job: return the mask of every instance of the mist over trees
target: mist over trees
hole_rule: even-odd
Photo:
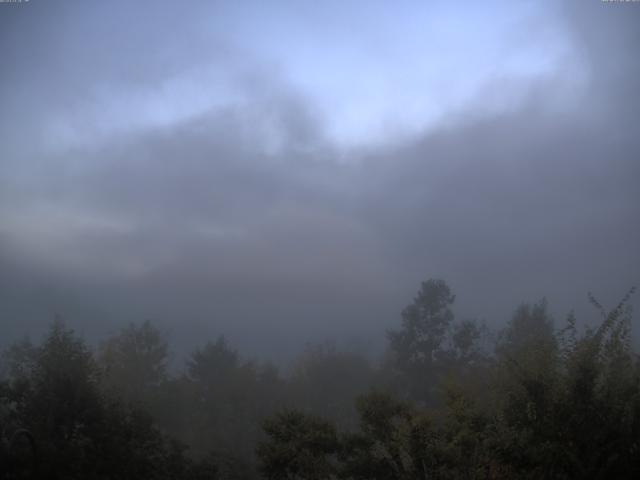
[[[439,0],[230,0],[200,1],[0,0],[0,325],[0,480],[290,480],[640,479],[640,326],[632,322],[633,286],[640,284],[640,0],[449,1]]]
[[[179,368],[169,368],[171,344],[151,322],[130,325],[92,349],[58,317],[41,343],[17,342],[3,352],[0,388],[0,422],[3,436],[0,454],[0,478],[105,479],[379,479],[636,478],[640,473],[640,358],[631,343],[631,290],[611,312],[589,296],[600,323],[583,329],[571,313],[563,322],[553,322],[546,301],[519,305],[504,328],[492,332],[481,322],[454,316],[455,296],[444,280],[426,280],[387,336],[387,350],[376,362],[331,344],[310,345],[285,373],[269,363],[243,358],[224,338],[204,339]]]

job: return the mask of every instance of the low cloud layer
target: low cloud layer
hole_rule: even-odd
[[[423,128],[402,130],[380,142],[375,136],[347,147],[332,134],[335,124],[318,98],[287,73],[287,64],[277,66],[227,35],[215,35],[198,20],[199,7],[184,13],[175,29],[159,16],[142,17],[139,9],[108,11],[93,4],[52,6],[51,2],[28,9],[0,10],[3,45],[23,43],[25,48],[5,49],[0,99],[5,107],[0,115],[0,323],[8,339],[27,333],[38,335],[57,311],[87,335],[112,331],[125,322],[153,318],[185,345],[223,332],[244,349],[274,357],[293,343],[327,337],[382,341],[381,331],[394,323],[423,278],[446,277],[458,294],[459,313],[502,322],[517,303],[547,296],[559,317],[572,308],[583,309],[589,289],[610,305],[640,278],[640,123],[640,63],[633,51],[640,38],[640,10],[633,5],[567,3],[560,9],[547,5],[549,19],[561,26],[569,45],[566,62],[550,71],[505,76],[502,72]],[[128,118],[131,104],[141,107],[140,116]],[[352,77],[351,83],[367,85],[367,78]]]

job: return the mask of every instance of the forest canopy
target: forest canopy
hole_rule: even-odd
[[[588,296],[601,323],[581,330],[572,313],[558,326],[551,317],[546,301],[518,306],[504,329],[493,332],[481,322],[454,317],[454,293],[443,279],[424,281],[413,301],[402,312],[398,325],[387,332],[388,349],[378,362],[328,344],[310,345],[286,375],[269,363],[244,359],[222,337],[205,342],[192,353],[181,370],[169,368],[170,345],[153,323],[131,324],[93,349],[58,317],[38,345],[26,340],[14,344],[3,352],[0,388],[0,421],[2,425],[1,478],[121,479],[367,479],[636,478],[640,473],[640,360],[631,343],[631,291],[609,312],[592,296]]]

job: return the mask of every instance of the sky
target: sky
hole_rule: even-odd
[[[121,1],[25,0],[0,4],[0,326],[5,342],[25,335],[40,336],[56,313],[89,339],[111,333],[129,322],[152,319],[177,343],[188,347],[223,333],[243,351],[270,358],[286,355],[308,341],[337,340],[365,350],[383,347],[385,329],[398,325],[401,309],[411,301],[422,279],[445,278],[457,295],[457,316],[483,318],[490,326],[503,324],[518,304],[547,298],[559,323],[572,308],[588,319],[587,291],[612,307],[640,277],[640,2],[565,1],[488,1],[484,2],[406,1]]]

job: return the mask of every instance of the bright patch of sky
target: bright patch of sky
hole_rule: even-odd
[[[537,79],[562,75],[577,79],[579,71],[566,68],[573,47],[552,4],[545,2],[511,2],[369,1],[315,2],[301,0],[276,2],[226,2],[208,5],[188,19],[194,43],[183,40],[175,44],[174,58],[192,57],[193,63],[168,71],[157,83],[97,84],[92,87],[90,101],[73,111],[51,116],[47,137],[47,148],[68,144],[91,143],[95,137],[150,126],[167,126],[213,109],[251,101],[251,86],[237,80],[253,65],[275,74],[297,93],[303,95],[318,114],[330,140],[343,147],[383,144],[435,126],[449,115],[463,111],[468,104],[482,107],[482,98],[495,82],[509,84],[502,93],[493,91],[487,101],[487,113],[516,107]],[[223,59],[207,54],[222,45],[230,46]]]
[[[369,143],[378,138],[386,139],[407,130],[412,133],[430,126],[452,110],[461,109],[493,81],[511,78],[520,81],[553,74],[566,59],[570,46],[560,25],[543,3],[519,2],[429,2],[425,1],[316,3],[303,1],[275,7],[271,4],[246,17],[247,9],[231,13],[231,23],[236,15],[243,20],[231,34],[235,43],[252,43],[246,46],[282,65],[292,82],[313,98],[327,120],[331,136],[341,144]],[[521,83],[522,95],[528,86],[526,81]]]

